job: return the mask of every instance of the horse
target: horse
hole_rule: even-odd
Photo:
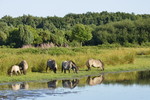
[[[21,61],[19,65],[21,71],[25,76],[28,68],[28,65],[26,60],[22,60],[24,61]]]
[[[57,65],[55,60],[53,60],[49,59],[47,62],[46,73],[49,67],[50,70],[54,70],[53,71],[55,74],[57,70]]]
[[[15,72],[16,75],[21,74],[20,69],[18,65],[13,65],[9,71],[8,69],[8,73],[11,77]]]
[[[79,80],[78,79],[75,79],[71,80],[62,80],[62,85],[64,88],[68,88],[72,89],[76,87],[79,83]]]
[[[74,62],[70,60],[71,61],[63,61],[62,64],[62,73],[64,71],[65,74],[67,69],[69,72],[69,74],[71,69],[74,70],[75,73],[78,73],[78,68]]]
[[[87,79],[86,83],[87,81],[87,85],[88,84],[92,86],[93,85],[101,84],[102,83],[104,79],[103,75],[99,75],[101,76],[93,77],[89,76]]]
[[[93,59],[89,59],[88,61],[87,59],[86,65],[89,71],[90,69],[91,71],[91,67],[94,67],[101,68],[101,70],[104,70],[104,63],[100,60]]]

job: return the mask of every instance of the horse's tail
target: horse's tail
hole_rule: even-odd
[[[64,68],[63,67],[63,62],[62,65],[61,67],[62,67],[61,71],[62,73]]]
[[[101,62],[102,66],[101,65],[103,71],[104,69],[104,64],[100,59],[99,61]]]
[[[86,63],[86,65],[88,69],[89,71],[90,69],[89,59]]]
[[[46,67],[46,73],[48,69],[48,64]]]

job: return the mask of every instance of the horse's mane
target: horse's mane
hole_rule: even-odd
[[[72,62],[76,67],[75,61],[74,63],[71,59],[69,62]]]
[[[103,64],[102,60],[99,59],[99,60],[102,64],[103,68],[104,66],[104,62]]]

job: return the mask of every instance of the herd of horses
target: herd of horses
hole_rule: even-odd
[[[22,61],[17,65],[13,65],[11,68],[11,70],[9,70],[8,74],[12,76],[14,74],[18,75],[19,74],[23,74],[25,75],[27,71],[28,67],[27,61],[24,60]],[[65,73],[66,73],[67,70],[70,74],[70,70],[72,70],[76,73],[78,73],[79,69],[79,67],[71,60],[67,61],[64,61],[62,62],[61,71]],[[101,68],[99,69],[104,70],[104,64],[101,60],[95,59],[89,59],[86,61],[86,65],[89,71],[90,69],[91,71],[91,67]],[[49,59],[47,62],[46,71],[46,73],[48,69],[52,70],[55,74],[56,73],[58,69],[57,64],[55,60]]]

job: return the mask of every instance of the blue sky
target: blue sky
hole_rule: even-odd
[[[24,14],[29,14],[35,16],[40,16],[44,17],[49,16],[57,16],[62,17],[67,14],[70,13],[77,13],[77,14],[89,12],[100,12],[104,11],[113,12],[119,12],[117,11],[123,12],[139,14],[150,14],[150,0],[0,0],[0,18],[4,16],[5,15],[11,15],[9,16],[16,17],[21,16]]]

